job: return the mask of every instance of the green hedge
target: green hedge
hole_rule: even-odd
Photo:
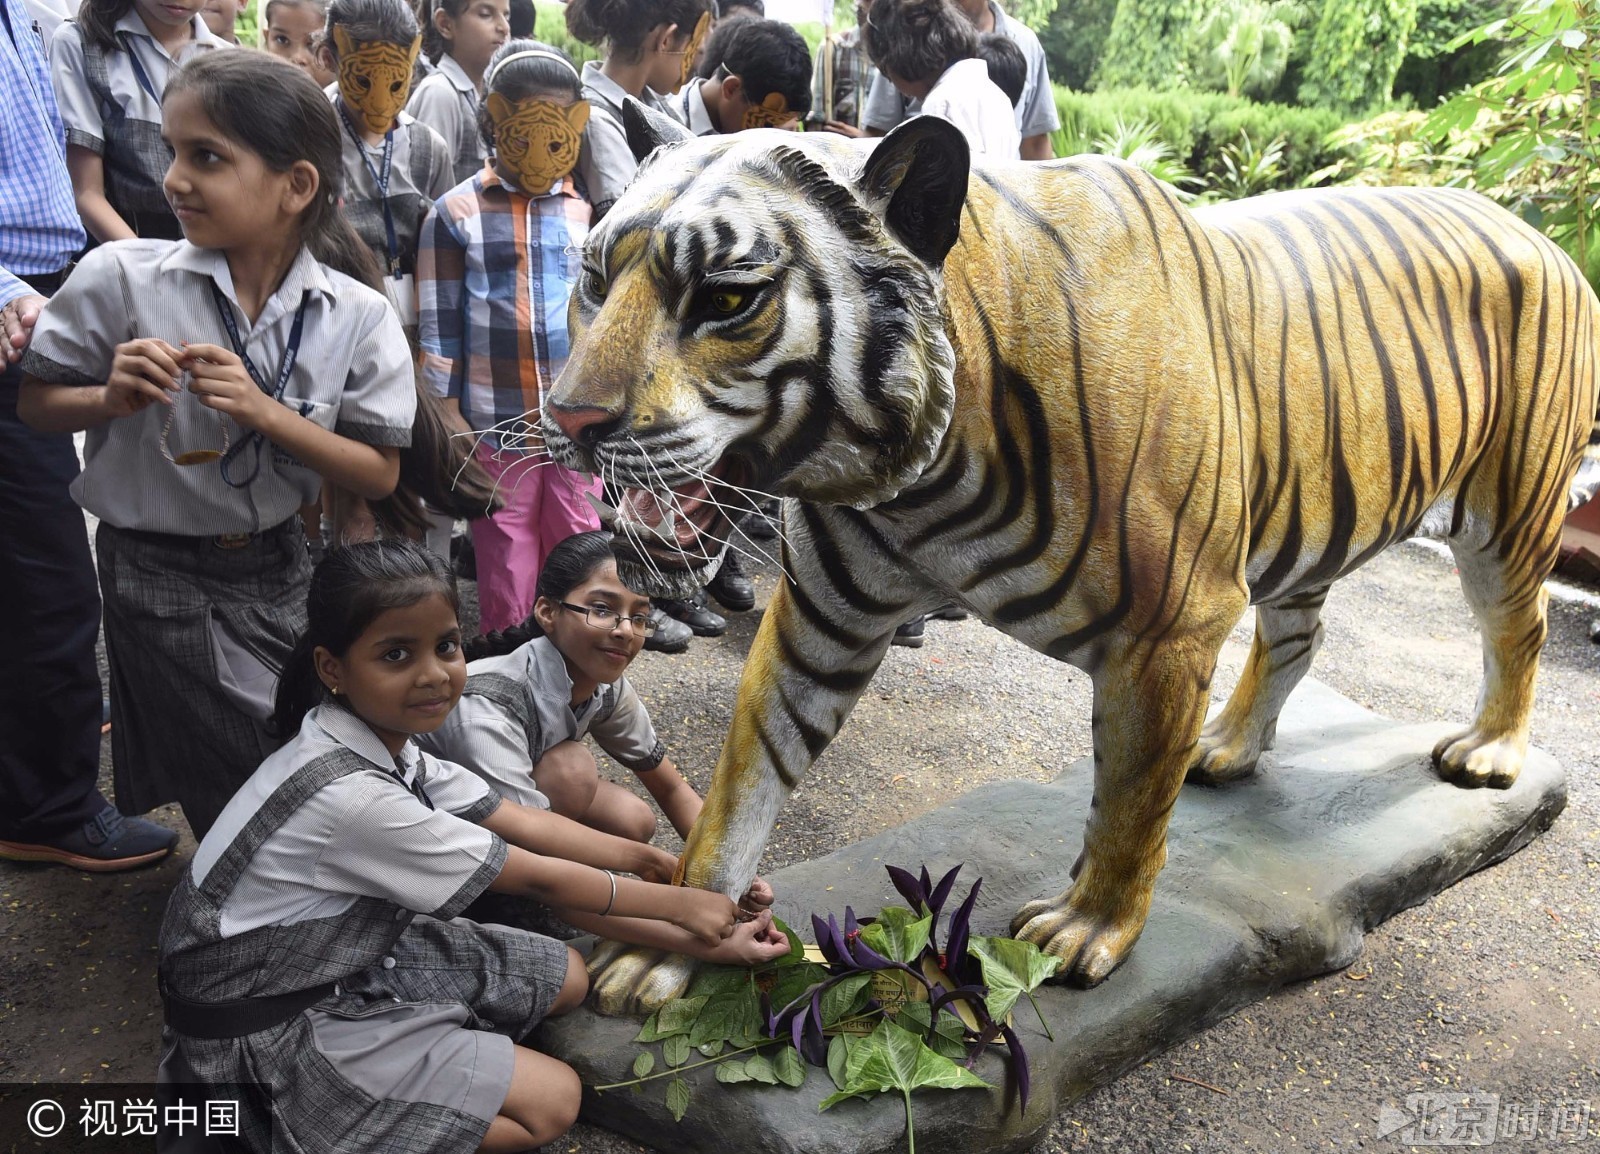
[[[1298,187],[1310,174],[1335,162],[1341,153],[1325,141],[1329,134],[1344,123],[1344,119],[1330,110],[1260,103],[1224,94],[1183,90],[1113,89],[1084,93],[1055,87],[1056,106],[1063,128],[1053,137],[1057,156],[1087,152],[1096,138],[1111,133],[1119,119],[1127,125],[1143,119],[1156,125],[1160,136],[1195,173],[1207,177],[1221,169],[1219,156],[1222,146],[1237,142],[1243,132],[1260,148],[1281,135],[1285,140],[1283,187]]]

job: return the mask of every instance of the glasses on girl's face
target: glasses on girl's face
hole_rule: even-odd
[[[585,606],[564,602],[559,602],[562,608],[584,615],[588,625],[594,628],[607,631],[615,630],[623,622],[628,622],[643,635],[648,637],[655,632],[655,625],[647,614],[624,615],[615,610],[600,606]]]

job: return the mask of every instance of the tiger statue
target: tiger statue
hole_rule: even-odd
[[[833,135],[760,131],[700,139],[630,104],[629,139],[644,161],[633,184],[587,238],[570,314],[571,356],[544,403],[542,433],[553,458],[608,482],[623,580],[639,589],[680,597],[714,574],[748,491],[783,494],[783,570],[743,670],[734,716],[677,880],[738,896],[751,880],[781,806],[872,680],[899,623],[952,600],[1041,652],[1085,670],[1093,680],[1094,793],[1081,852],[1066,890],[1023,905],[1011,931],[1061,959],[1068,981],[1096,985],[1126,957],[1145,924],[1181,785],[1240,780],[1273,744],[1278,713],[1317,652],[1328,585],[1394,543],[1422,533],[1446,540],[1483,635],[1485,679],[1473,724],[1432,751],[1439,776],[1463,787],[1509,787],[1522,765],[1546,616],[1542,581],[1554,565],[1570,485],[1595,423],[1598,301],[1576,266],[1549,240],[1479,195],[1450,189],[1292,191],[1191,212],[1156,178],[1110,157],[972,165],[961,132],[935,117],[913,118],[868,150]],[[639,1013],[679,993],[693,972],[689,960],[617,947],[591,966],[600,1010]],[[1204,722],[1220,647],[1252,602],[1257,626],[1246,668],[1223,711]]]

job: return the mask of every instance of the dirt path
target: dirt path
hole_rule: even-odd
[[[1237,1015],[1063,1112],[1039,1151],[1177,1151],[1401,1149],[1375,1132],[1380,1110],[1419,1092],[1474,1088],[1543,1111],[1534,1148],[1546,1146],[1556,1105],[1588,1102],[1587,1136],[1600,1138],[1600,723],[1600,649],[1586,640],[1591,610],[1553,601],[1534,740],[1564,762],[1570,778],[1570,806],[1549,834],[1522,853],[1378,929],[1351,970],[1295,986]],[[931,623],[922,651],[893,650],[847,726],[783,812],[763,868],[803,859],[902,821],[989,780],[1005,777],[1049,778],[1089,750],[1089,680],[971,621]],[[180,859],[144,873],[98,878],[51,868],[0,867],[0,1081],[140,1081],[152,1075],[156,1056],[155,939],[166,894],[194,848],[186,837]],[[1468,717],[1480,670],[1476,631],[1445,559],[1403,546],[1335,587],[1326,614],[1328,637],[1313,674],[1375,711],[1405,721]],[[673,754],[703,791],[731,710],[734,684],[756,620],[748,613],[721,640],[697,642],[683,658],[645,654],[636,667],[638,681]],[[640,1148],[582,1125],[551,1150],[606,1153]],[[1217,695],[1230,689],[1249,639],[1243,627],[1225,654]],[[181,829],[172,810],[157,817]]]

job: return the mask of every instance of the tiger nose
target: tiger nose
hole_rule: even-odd
[[[623,418],[622,414],[616,410],[594,405],[565,405],[552,401],[547,403],[547,413],[556,425],[567,438],[587,448],[591,448],[621,425]]]

